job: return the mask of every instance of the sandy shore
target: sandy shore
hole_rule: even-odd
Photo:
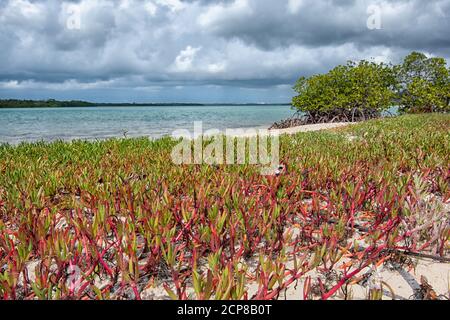
[[[283,129],[276,129],[270,130],[266,128],[244,128],[228,129],[223,132],[218,133],[221,134],[225,134],[225,136],[235,137],[242,138],[247,138],[256,136],[277,135],[275,134],[281,135],[286,134],[290,135],[302,132],[308,132],[324,130],[332,129],[352,125],[353,123],[340,122],[342,123],[327,123],[315,124],[299,126]],[[209,134],[207,132],[203,135],[208,137],[216,136],[217,133],[213,134]]]
[[[347,126],[352,124],[353,123],[348,123],[343,122],[339,123],[330,123],[316,124],[306,125],[276,130],[269,130],[272,131],[277,132],[280,134],[293,134],[301,132],[305,132],[316,131],[331,129]]]

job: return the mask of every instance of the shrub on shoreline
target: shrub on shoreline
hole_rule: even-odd
[[[369,62],[364,60],[357,62],[349,62],[345,65],[338,66],[325,74],[314,75],[308,78],[301,76],[293,88],[298,94],[292,100],[292,106],[298,110],[296,118],[274,124],[273,128],[284,128],[293,125],[297,125],[340,121],[351,122],[380,117],[384,111],[395,105],[399,105],[399,112],[407,113],[449,112],[450,108],[450,75],[445,59],[436,57],[428,58],[423,53],[413,52],[406,57],[401,65],[389,65],[382,63]]]
[[[393,88],[396,83],[395,74],[390,66],[366,61],[362,61],[358,63],[349,62],[344,66],[338,66],[326,74],[316,75],[308,79],[303,77],[298,80],[293,89],[299,94],[293,98],[293,104],[298,110],[307,113],[307,122],[313,123],[342,121],[351,122],[379,117],[381,113],[389,108],[395,95]]]
[[[413,52],[404,59],[403,64],[397,67],[397,76],[399,85],[400,111],[406,113],[448,112],[450,109],[450,73],[446,66],[446,62],[444,58],[434,57],[428,58],[423,53]]]

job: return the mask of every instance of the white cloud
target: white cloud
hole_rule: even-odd
[[[155,15],[157,10],[157,6],[151,1],[147,1],[145,4],[145,9],[153,16]]]
[[[199,15],[198,19],[198,23],[203,27],[209,27],[221,22],[236,18],[240,18],[248,16],[252,13],[252,9],[249,4],[249,0],[236,0],[230,4],[215,4],[208,7],[205,12]]]
[[[4,81],[0,82],[0,88],[9,89],[17,89],[21,88],[18,81],[16,80],[12,80],[10,81]]]
[[[28,90],[33,89],[60,90],[84,90],[100,88],[108,87],[112,87],[115,82],[114,80],[89,82],[83,83],[78,81],[74,79],[70,79],[63,82],[57,83],[50,83],[31,80],[27,80],[19,82],[18,80],[0,82],[0,88],[11,89],[19,89]]]
[[[289,13],[294,14],[298,13],[300,9],[303,5],[303,0],[288,0],[288,6],[287,4],[288,11]]]
[[[226,63],[222,62],[218,62],[220,63],[213,63],[208,65],[208,72],[213,73],[217,73],[224,72],[226,69]]]
[[[193,47],[189,45],[183,50],[182,50],[176,58],[174,63],[173,70],[175,72],[183,72],[192,71],[193,66],[193,62],[197,54],[201,49],[201,47]]]
[[[156,0],[156,4],[157,3],[161,5],[169,7],[172,11],[177,11],[181,10],[185,8],[185,5],[179,0]]]
[[[29,2],[31,1],[25,0],[15,0],[12,5],[12,9],[15,10],[13,9],[20,11],[21,14],[28,18],[31,18],[36,16],[40,14],[41,12],[39,5],[40,4]]]

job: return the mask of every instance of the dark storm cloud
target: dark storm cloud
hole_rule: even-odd
[[[440,50],[448,52],[450,45],[450,37],[447,32],[450,28],[450,1],[446,0],[434,1],[359,1],[348,0],[322,1],[309,0],[291,1],[290,10],[283,6],[273,4],[273,1],[250,0],[248,1],[239,1],[243,4],[241,12],[250,7],[248,14],[237,14],[231,15],[232,8],[224,9],[221,14],[230,14],[230,19],[210,19],[205,16],[205,26],[209,26],[214,34],[228,38],[238,38],[268,50],[283,46],[288,46],[293,44],[313,46],[336,45],[352,42],[359,46],[365,46],[384,45],[409,49]],[[369,32],[367,26],[368,8],[371,4],[379,7],[382,29]]]
[[[14,93],[41,92],[79,92],[83,90],[135,90],[148,93],[148,97],[162,88],[200,88],[199,92],[208,86],[231,88],[232,95],[240,88],[249,89],[257,88],[283,92],[286,102],[291,92],[289,88],[298,76],[322,72],[349,59],[375,59],[379,61],[398,61],[411,50],[420,50],[432,55],[450,56],[450,0],[423,1],[419,0],[370,1],[338,0],[317,1],[313,0],[127,0],[0,0],[0,97]],[[381,29],[369,30],[367,22],[374,9],[379,11]]]

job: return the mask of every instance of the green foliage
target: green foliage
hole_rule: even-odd
[[[315,75],[309,78],[301,77],[293,88],[299,94],[292,99],[293,106],[302,112],[306,113],[310,122],[317,122],[339,120],[351,121],[379,117],[383,111],[396,104],[400,104],[400,111],[408,113],[431,112],[448,112],[450,108],[450,72],[446,65],[445,59],[437,57],[428,58],[424,53],[413,52],[405,58],[403,64],[394,66],[365,61],[353,62],[338,66],[325,74]]]
[[[391,102],[395,95],[394,90],[396,83],[395,75],[391,66],[365,61],[360,61],[359,63],[349,62],[344,66],[338,66],[326,74],[315,75],[308,79],[303,77],[298,80],[294,88],[298,95],[293,98],[293,106],[300,111],[309,113],[309,115],[315,117],[319,116],[331,118],[333,117],[344,118],[354,120],[355,116],[364,118],[378,115],[391,106]]]
[[[58,101],[53,99],[45,100],[21,100],[9,99],[7,100],[0,100],[0,108],[45,108],[68,107],[77,107],[94,106],[95,104],[83,101],[74,100],[70,101]]]
[[[148,139],[115,139],[91,142],[85,141],[0,145],[0,299],[126,299],[154,297],[153,287],[163,283],[167,296],[173,299],[275,299],[286,289],[293,288],[306,273],[313,270],[327,274],[334,270],[337,277],[317,287],[323,299],[329,298],[341,287],[368,266],[389,258],[397,248],[448,255],[448,214],[442,209],[434,219],[440,223],[428,224],[427,207],[418,202],[429,194],[446,203],[450,200],[448,158],[450,114],[405,115],[365,122],[333,131],[310,132],[280,137],[280,159],[287,169],[280,176],[262,176],[257,165],[175,165],[171,160],[171,150],[178,142],[168,138],[152,141]],[[70,285],[71,265],[80,268],[73,279],[79,284]],[[369,231],[355,230],[357,223]]]
[[[446,112],[450,110],[449,102],[450,100],[450,73],[446,66],[445,59],[437,57],[428,58],[423,53],[413,52],[405,58],[403,64],[398,67],[398,80],[401,88],[400,97],[401,111],[409,113],[430,112]]]

